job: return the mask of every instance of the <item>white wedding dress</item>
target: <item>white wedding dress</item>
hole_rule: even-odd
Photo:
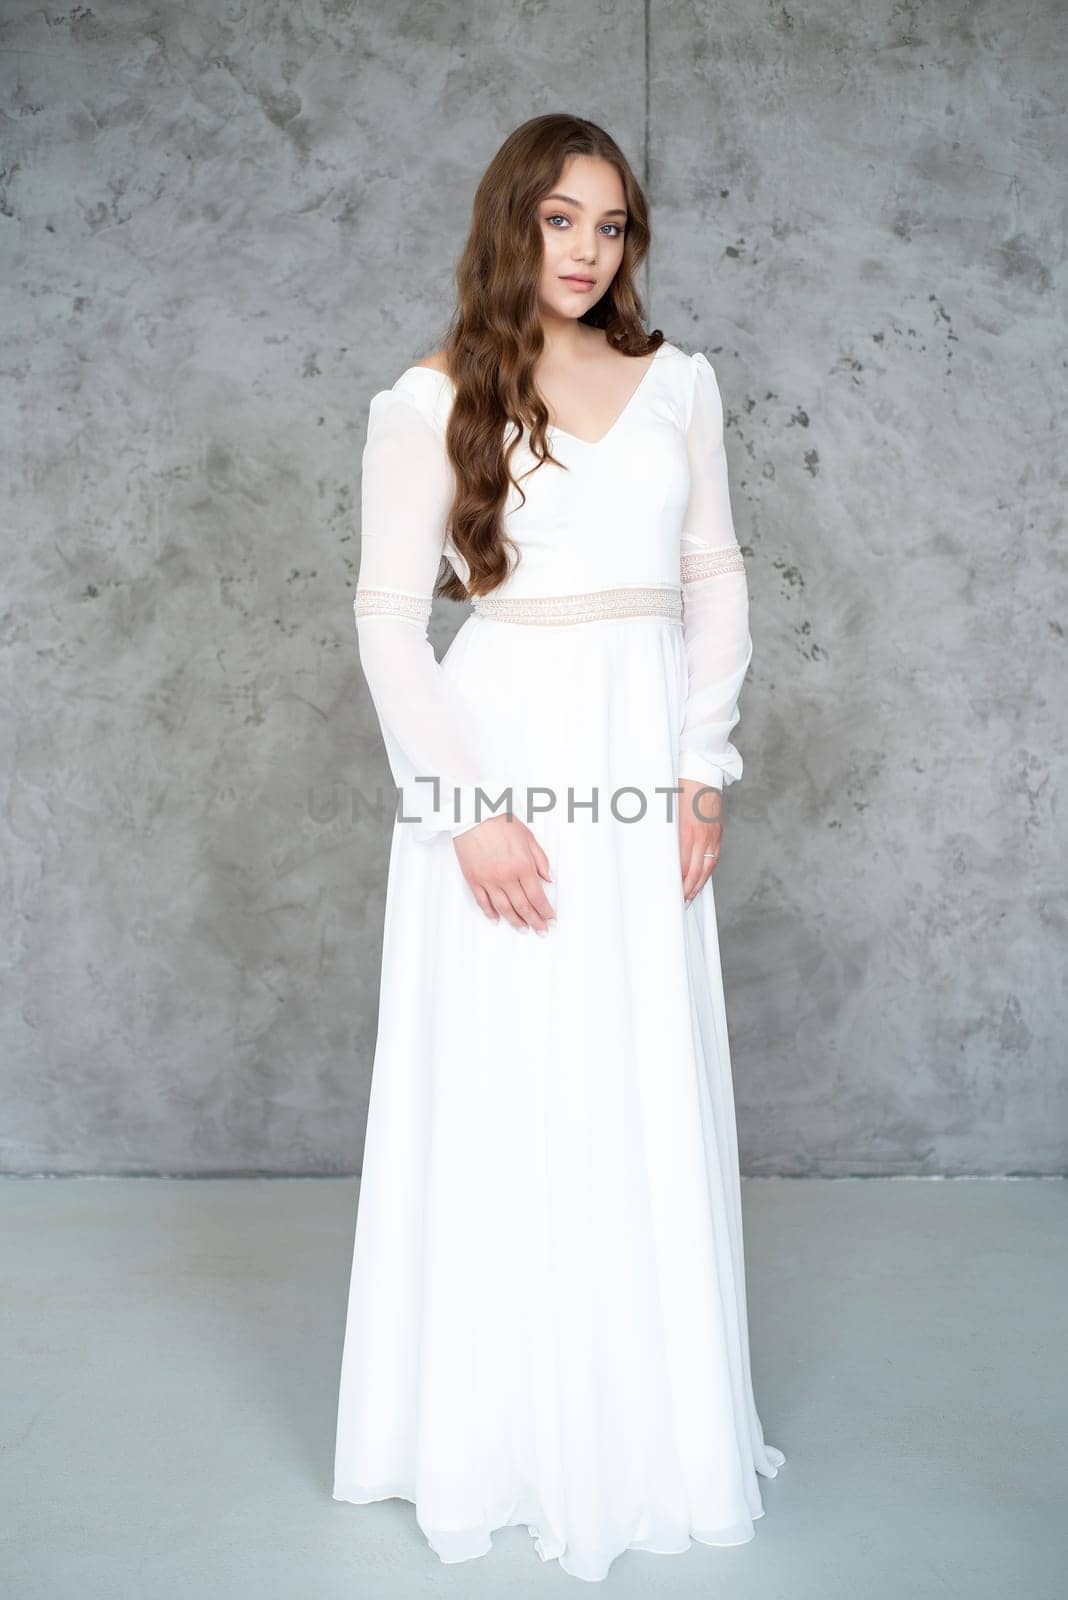
[[[521,478],[535,460],[520,441],[505,517],[522,557],[503,586],[475,603],[439,665],[425,633],[442,554],[464,578],[467,566],[444,533],[453,480],[443,437],[454,389],[443,373],[415,365],[371,401],[362,483],[362,553],[355,604],[360,657],[402,803],[394,826],[386,896],[379,1015],[340,1382],[333,1497],[344,1502],[408,1499],[430,1547],[447,1563],[485,1555],[494,1529],[525,1523],[540,1555],[580,1579],[601,1580],[618,1554],[748,1542],[763,1511],[757,1476],[774,1477],[786,1457],[764,1441],[750,1377],[736,1124],[713,883],[684,903],[674,786],[683,775],[720,787],[741,777],[742,761],[730,738],[751,653],[746,575],[731,516],[719,389],[707,358],[662,343],[610,430],[594,443],[551,428],[552,462]],[[451,838],[504,807],[504,791],[548,855],[557,923],[544,937],[487,919],[463,876]]]

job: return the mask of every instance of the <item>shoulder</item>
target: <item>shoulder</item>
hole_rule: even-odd
[[[666,339],[659,347],[657,359],[667,373],[676,379],[683,387],[691,387],[715,373],[712,365],[703,351],[699,350],[690,353]]]
[[[391,387],[377,392],[371,397],[369,413],[371,423],[380,425],[387,417],[402,426],[406,423],[415,431],[432,431],[440,436],[444,433],[452,391],[451,382],[442,363],[428,365],[434,357],[423,357],[419,363],[406,367],[396,378]]]
[[[660,346],[660,358],[665,364],[684,384],[688,383],[691,387],[702,381],[707,381],[710,375],[714,377],[714,368],[705,353],[700,350],[689,353],[673,343],[666,341]]]
[[[443,352],[438,351],[423,357],[416,363],[406,368],[395,380],[392,391],[411,396],[415,402],[430,402],[434,410],[441,393],[452,394],[452,384]]]
[[[715,404],[719,403],[718,387],[713,366],[703,351],[688,352],[666,339],[659,348],[657,362],[677,410],[678,421],[683,428],[688,428],[699,399],[704,396]]]
[[[686,419],[688,427],[696,409],[713,417],[722,427],[723,408],[715,368],[703,351],[698,350],[686,356]]]

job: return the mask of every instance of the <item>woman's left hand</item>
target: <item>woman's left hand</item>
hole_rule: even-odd
[[[680,778],[679,815],[680,856],[684,897],[687,904],[699,893],[712,874],[718,861],[723,833],[722,817],[723,803],[722,792],[691,779]]]

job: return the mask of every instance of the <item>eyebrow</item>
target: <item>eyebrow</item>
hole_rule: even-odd
[[[579,209],[583,209],[582,201],[558,192],[555,192],[543,198],[547,200],[555,199],[564,201],[572,205]],[[602,214],[605,216],[627,216],[626,210],[622,208],[614,208]]]

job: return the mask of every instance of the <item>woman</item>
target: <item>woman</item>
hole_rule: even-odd
[[[670,1552],[749,1541],[763,1509],[756,1476],[774,1477],[785,1456],[764,1441],[750,1380],[734,1104],[711,879],[723,835],[721,788],[742,774],[730,737],[751,652],[745,570],[731,520],[719,393],[710,363],[644,331],[633,277],[650,241],[645,200],[620,149],[600,127],[554,114],[524,123],[503,145],[481,181],[458,277],[458,305],[443,348],[373,396],[363,463],[361,564],[355,601],[360,656],[400,795],[387,884],[379,1017],[342,1366],[333,1495],[343,1501],[407,1498],[432,1549],[447,1563],[486,1554],[495,1528],[525,1523],[541,1556],[581,1579],[601,1580],[624,1549]],[[439,666],[425,633],[433,592],[474,604]]]

